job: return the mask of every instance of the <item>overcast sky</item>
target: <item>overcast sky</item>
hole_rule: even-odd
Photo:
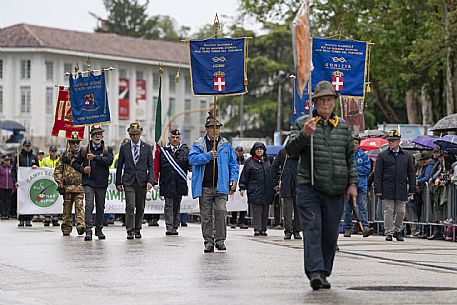
[[[102,0],[0,0],[0,27],[8,26],[20,23],[25,23],[81,31],[92,32],[96,25],[96,19],[87,13],[92,12],[104,19],[107,15]],[[239,0],[225,0],[221,1],[213,0],[150,0],[148,10],[148,15],[168,15],[174,18],[177,22],[179,26],[186,25],[191,27],[191,32],[195,32],[202,26],[211,22],[212,24],[216,11],[223,21],[223,15],[230,17],[235,16],[239,7]],[[249,29],[256,30],[261,28],[253,22],[246,22],[244,26]],[[141,4],[145,2],[140,0]]]

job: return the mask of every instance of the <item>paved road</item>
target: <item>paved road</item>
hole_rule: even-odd
[[[14,220],[0,222],[0,304],[203,304],[396,304],[457,304],[457,243],[409,239],[404,242],[386,242],[380,237],[373,236],[365,239],[360,236],[339,239],[340,250],[336,258],[331,290],[312,292],[303,274],[302,241],[284,241],[280,230],[268,230],[269,237],[252,237],[252,230],[228,229],[227,252],[204,254],[200,228],[197,224],[181,229],[179,236],[165,236],[162,222],[160,227],[144,227],[142,240],[126,241],[124,228],[117,224],[104,229],[108,240],[86,242],[74,232],[71,237],[62,237],[59,228],[44,228],[41,223],[29,228],[17,228]]]

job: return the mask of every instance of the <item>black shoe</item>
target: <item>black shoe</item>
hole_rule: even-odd
[[[214,246],[211,244],[209,243],[205,245],[204,253],[210,253],[214,252]]]
[[[48,227],[49,225],[50,227],[50,222],[49,221],[45,221],[44,224],[44,226]]]
[[[78,236],[79,235],[83,235],[84,233],[84,228],[79,228],[81,229],[77,229]]]
[[[30,220],[26,220],[25,225],[27,227],[32,227],[32,224]]]
[[[259,230],[254,230],[254,236],[260,236],[261,235]]]
[[[127,232],[127,239],[130,240],[134,239],[134,233],[132,232]]]
[[[260,231],[260,235],[263,236],[268,236],[268,234],[264,231]]]
[[[139,232],[135,232],[134,236],[136,240],[137,239],[141,239],[142,237],[141,233]]]
[[[157,220],[155,219],[153,219],[151,224],[148,225],[153,226],[159,226],[159,224]]]
[[[386,234],[385,240],[388,241],[392,241],[393,240],[393,236],[389,234],[387,236]]]
[[[249,226],[243,223],[241,223],[240,225],[239,223],[239,228],[242,229],[248,229],[249,227]]]
[[[322,278],[320,275],[315,275],[317,276],[312,276],[310,280],[310,286],[311,286],[313,290],[318,290],[322,288],[322,283],[323,285]]]
[[[288,232],[285,232],[284,235],[284,240],[290,240],[292,236],[292,233]]]
[[[98,238],[99,240],[103,240],[107,238],[106,237],[102,231],[101,230],[97,231],[96,229],[95,234]]]
[[[331,288],[331,284],[328,281],[326,277],[322,277],[322,289],[329,289]]]
[[[222,251],[226,251],[227,249],[224,243],[220,243],[219,245],[217,242],[215,246],[217,250]]]
[[[86,233],[84,240],[85,241],[92,241],[92,233]]]
[[[363,237],[367,237],[373,234],[374,234],[375,230],[376,229],[372,228],[365,227],[363,231]]]
[[[59,222],[56,220],[57,221],[52,221],[52,225],[55,226],[60,226]]]
[[[230,227],[232,229],[236,229],[236,224],[231,224]]]
[[[20,220],[18,226],[19,227],[23,227],[25,225],[23,220]]]
[[[189,225],[185,222],[181,222],[181,227],[186,227]]]
[[[301,240],[302,238],[299,232],[293,232],[294,239]]]
[[[174,235],[173,234],[173,232],[168,231],[167,230],[165,234],[168,236]]]
[[[402,234],[397,232],[395,232],[393,236],[394,237],[395,237],[397,241],[404,241],[404,238]]]
[[[178,232],[177,231],[173,231],[172,234],[172,235],[177,236],[178,234]]]

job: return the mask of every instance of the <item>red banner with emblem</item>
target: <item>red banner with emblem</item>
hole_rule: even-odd
[[[78,132],[80,139],[84,139],[84,133],[85,127],[75,127],[73,120],[71,107],[70,100],[69,90],[63,86],[59,86],[59,90],[57,102],[56,106],[55,117],[54,125],[52,131],[52,136],[58,136],[60,130],[64,130],[66,134],[66,138],[70,138],[73,131]]]
[[[129,80],[125,78],[120,78],[119,81],[119,120],[129,120],[130,106],[129,101],[130,91],[129,84]]]

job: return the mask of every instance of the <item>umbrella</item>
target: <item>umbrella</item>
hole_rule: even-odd
[[[362,139],[369,138],[381,138],[387,135],[388,134],[386,131],[380,130],[366,130],[360,135]]]
[[[2,129],[12,131],[25,131],[25,127],[19,123],[15,121],[9,120],[0,120],[0,129]]]
[[[439,120],[430,130],[435,131],[444,131],[457,130],[457,114],[451,114]]]
[[[422,136],[419,136],[412,140],[412,142],[421,146],[433,149],[436,147],[436,143],[435,145],[434,142],[436,139],[435,137],[434,137],[426,135]]]
[[[368,151],[366,153],[370,159],[375,160],[376,160],[379,154],[383,151],[389,147],[388,144],[384,144],[379,148],[374,150]]]
[[[434,141],[435,144],[441,147],[442,150],[455,149],[457,149],[457,135],[446,135]]]
[[[415,143],[410,140],[402,140],[400,143],[400,147],[407,150],[432,150],[432,148],[420,145],[420,144]],[[435,148],[436,145],[433,144]]]
[[[384,144],[386,144],[389,142],[385,139],[381,138],[368,138],[361,141],[359,148],[363,150],[375,150],[379,148]]]

